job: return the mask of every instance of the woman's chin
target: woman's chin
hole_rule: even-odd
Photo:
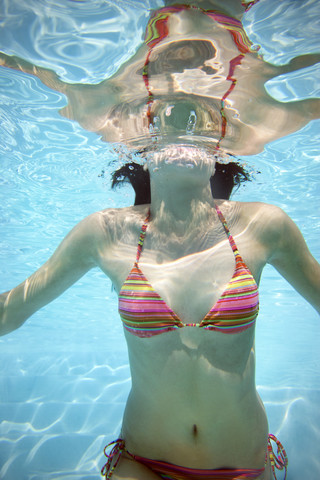
[[[192,170],[196,169],[200,167],[205,167],[213,170],[215,165],[215,160],[212,154],[209,154],[205,149],[190,145],[186,145],[172,144],[174,145],[169,145],[155,152],[149,160],[149,168],[158,168],[168,166],[175,167],[181,171],[181,169]]]

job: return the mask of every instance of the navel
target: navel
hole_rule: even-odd
[[[198,435],[198,429],[196,424],[194,424],[192,430],[194,438],[195,437]]]

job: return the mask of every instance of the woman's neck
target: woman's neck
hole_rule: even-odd
[[[182,235],[196,224],[198,225],[207,220],[212,215],[212,211],[214,207],[214,201],[212,197],[209,181],[205,184],[193,182],[188,183],[174,182],[168,179],[161,181],[151,181],[151,204],[150,209],[152,221],[157,228],[162,231],[172,228],[176,233]]]

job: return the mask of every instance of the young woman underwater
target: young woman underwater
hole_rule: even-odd
[[[255,387],[255,361],[254,334],[259,305],[258,286],[263,267],[268,263],[273,265],[310,304],[320,311],[320,267],[310,253],[298,229],[283,211],[272,205],[229,201],[222,194],[213,198],[210,185],[215,168],[215,156],[205,148],[171,143],[149,155],[145,166],[150,176],[150,201],[121,209],[109,209],[94,213],[75,226],[48,261],[21,285],[1,295],[0,314],[0,333],[5,334],[19,327],[36,311],[59,296],[90,269],[98,266],[112,281],[119,296],[119,311],[128,345],[132,383],[119,438],[106,451],[108,460],[102,471],[104,476],[113,480],[192,479],[271,480],[276,477],[275,468],[286,469],[286,455],[279,441],[269,434],[268,423],[264,408]],[[265,143],[297,129],[315,116],[314,102],[281,103],[269,98],[264,92],[264,82],[249,83],[247,72],[258,71],[265,79],[296,67],[296,63],[280,68],[264,64],[238,34],[240,26],[235,20],[244,12],[240,2],[233,0],[222,2],[213,0],[177,6],[173,9],[158,12],[165,26],[162,37],[148,38],[134,60],[122,67],[112,81],[107,80],[96,86],[64,84],[52,71],[36,67],[15,57],[1,56],[4,65],[36,75],[47,85],[66,94],[69,102],[64,115],[99,133],[107,141],[125,140],[130,144],[132,138],[145,138],[156,117],[161,120],[163,129],[178,138],[181,129],[185,132],[190,110],[196,112],[199,129],[191,133],[200,136],[203,132],[226,151],[245,154],[260,151]],[[224,108],[225,99],[232,99],[242,122]],[[193,32],[186,44],[180,30],[182,25]],[[299,68],[315,61],[303,56],[297,64]],[[187,82],[174,82],[182,74],[187,74]],[[184,119],[181,105],[191,105]],[[254,93],[259,100],[248,107]],[[210,10],[221,6],[222,14]],[[200,89],[190,93],[190,85]],[[169,39],[166,29],[173,32]]]
[[[271,447],[265,411],[255,387],[254,327],[258,311],[258,285],[263,267],[269,262],[320,312],[320,267],[310,253],[299,230],[283,211],[272,205],[213,199],[209,182],[215,168],[215,157],[203,149],[191,146],[170,145],[149,156],[146,166],[150,173],[151,203],[118,209],[108,209],[92,214],[76,225],[49,260],[25,282],[1,296],[1,335],[21,326],[30,315],[62,293],[90,269],[97,266],[111,279],[119,296],[119,309],[128,346],[132,378],[132,387],[126,407],[121,433],[103,470],[105,478],[141,480],[165,479],[249,479],[270,480],[275,475]],[[276,447],[280,456],[277,465],[282,468],[287,464],[285,454],[279,442]]]

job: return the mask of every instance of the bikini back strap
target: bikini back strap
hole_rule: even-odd
[[[114,441],[109,443],[104,449],[104,453],[108,460],[101,470],[101,475],[105,477],[106,480],[111,479],[114,471],[119,461],[122,454],[125,450],[125,441],[119,438]],[[109,453],[106,452],[112,445],[113,447]]]
[[[140,232],[140,235],[137,248],[136,263],[138,263],[141,255],[142,250],[147,228],[150,217],[150,209],[146,218]]]
[[[219,218],[223,226],[226,233],[231,247],[236,258],[237,259],[241,259],[241,257],[238,250],[235,242],[230,232],[228,227],[224,216],[218,206],[215,203],[215,208]]]
[[[285,450],[281,442],[272,434],[268,434],[268,446],[267,448],[271,466],[272,473],[275,480],[277,480],[276,469],[280,470],[280,471],[284,470],[284,480],[286,480],[287,476],[288,458]],[[275,442],[277,449],[277,454],[275,452],[272,445],[272,441]]]

